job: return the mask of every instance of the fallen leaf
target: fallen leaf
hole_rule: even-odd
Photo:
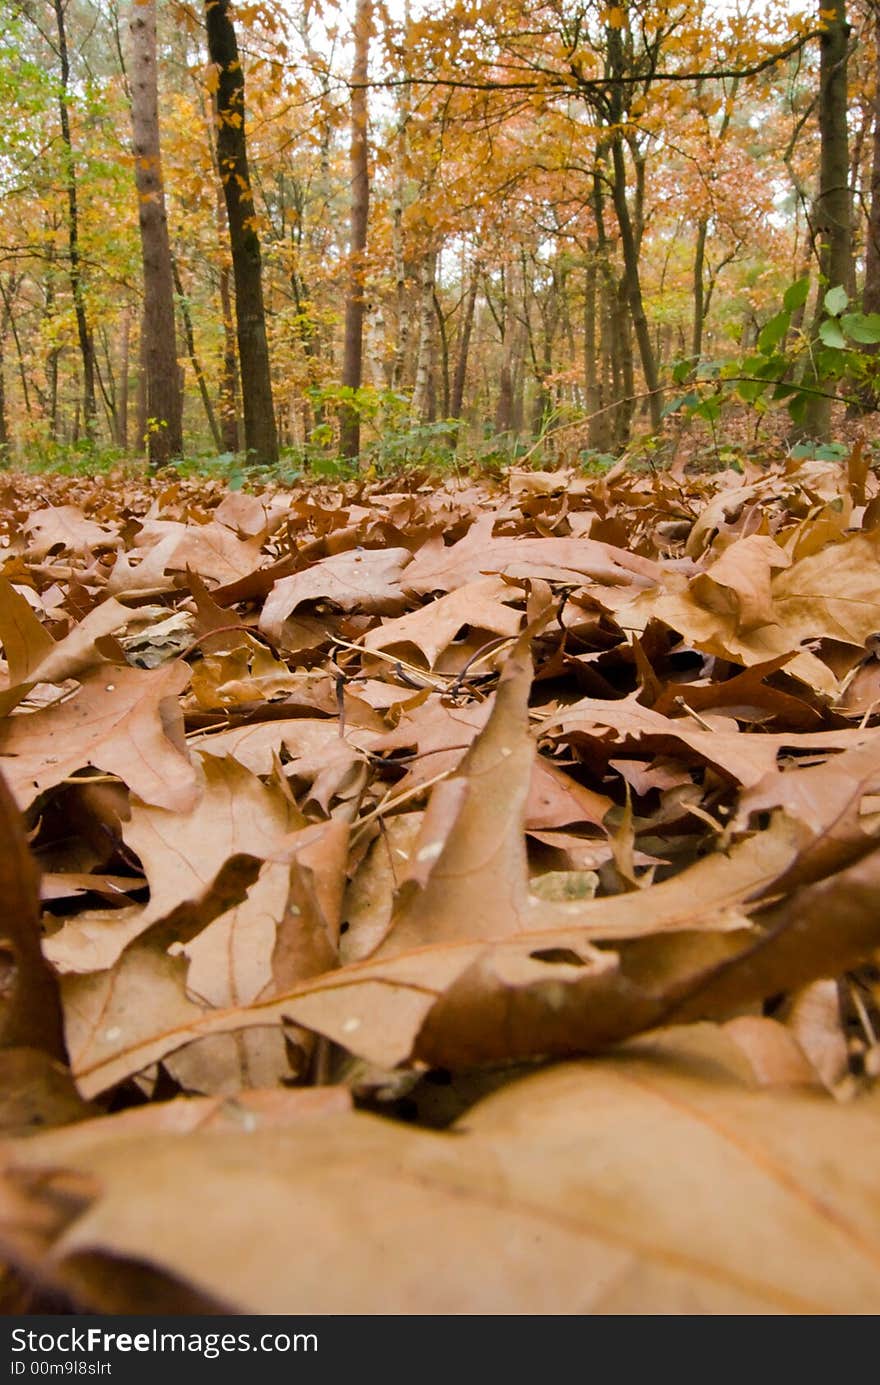
[[[276,645],[284,643],[284,624],[303,602],[325,599],[346,610],[392,614],[404,604],[400,589],[401,574],[412,556],[406,549],[391,548],[384,550],[355,550],[324,559],[310,568],[278,580],[265,601],[259,627]]]
[[[29,848],[22,820],[4,779],[0,774],[0,940],[13,948],[15,966],[11,997],[3,1007],[0,1041],[5,1048],[34,1048],[54,1058],[64,1055],[59,999],[56,981],[41,952],[39,875],[35,860]]]
[[[176,699],[189,680],[189,669],[175,660],[153,670],[108,666],[83,675],[79,690],[69,699],[38,711],[9,719],[0,732],[0,760],[10,788],[24,810],[41,794],[89,766],[117,775],[144,801],[170,809],[187,810],[199,795],[196,770],[185,750],[181,715]]]
[[[256,1110],[252,1128],[118,1134],[104,1121],[27,1142],[29,1167],[88,1176],[93,1190],[34,1260],[43,1273],[79,1291],[82,1307],[91,1307],[89,1282],[77,1273],[77,1256],[86,1250],[113,1263],[146,1262],[238,1313],[763,1313],[781,1314],[877,1312],[880,1225],[871,1167],[851,1158],[851,1149],[871,1148],[879,1135],[876,1099],[842,1109],[807,1096],[750,1090],[710,1057],[679,1049],[674,1035],[604,1062],[568,1064],[511,1084],[466,1114],[456,1134],[424,1133],[359,1113],[306,1116],[300,1123],[264,1127]],[[52,1185],[46,1177],[25,1202],[26,1211],[48,1201]],[[309,1254],[290,1258],[289,1227],[294,1224]],[[6,1218],[4,1241],[22,1237],[13,1217]],[[21,1177],[12,1163],[5,1181],[14,1186]]]

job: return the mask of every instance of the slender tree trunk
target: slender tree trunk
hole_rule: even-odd
[[[440,300],[435,288],[433,295],[433,302],[437,324],[440,343],[440,375],[442,383],[442,415],[444,419],[450,416],[451,385],[449,363],[449,347],[447,323]]]
[[[614,176],[613,183],[613,200],[620,233],[624,264],[624,288],[649,398],[651,425],[654,432],[659,431],[662,420],[662,404],[659,392],[659,379],[655,355],[643,302],[640,277],[638,249],[627,198],[625,153],[622,136],[616,132],[611,141]]]
[[[850,29],[846,19],[845,0],[823,0],[823,29],[820,40],[820,85],[819,108],[820,156],[819,192],[814,205],[814,240],[822,280],[818,303],[819,311],[825,291],[839,285],[848,290],[852,273],[847,107],[848,101],[847,58]],[[821,395],[809,396],[803,432],[814,438],[827,438],[830,432],[831,400]],[[805,383],[822,388],[826,381],[812,373]]]
[[[591,246],[587,259],[585,270],[584,303],[584,401],[587,414],[590,421],[590,433],[592,433],[592,420],[600,408],[600,396],[599,365],[597,351],[597,267],[595,254]]]
[[[128,448],[130,343],[131,333],[131,310],[127,304],[123,311],[121,326],[120,379],[118,415],[119,443],[125,452]]]
[[[450,414],[452,418],[460,419],[462,414],[469,353],[474,321],[479,281],[479,270],[475,264],[472,270],[467,293],[464,305],[450,400]]]
[[[239,446],[239,433],[237,404],[238,394],[238,360],[229,267],[225,265],[220,268],[219,289],[223,322],[224,344],[220,386],[220,406],[222,439],[224,450],[235,454]]]
[[[47,376],[49,396],[49,426],[51,439],[56,443],[59,439],[59,370],[60,348],[54,348],[50,351],[47,363]]]
[[[410,301],[407,289],[405,249],[403,227],[406,192],[408,149],[408,129],[411,116],[411,87],[405,83],[399,89],[395,146],[394,176],[391,211],[392,252],[394,268],[396,312],[396,338],[391,376],[391,388],[399,390],[403,382],[410,328]],[[404,15],[404,76],[408,75],[407,64],[410,21],[409,0],[405,0]]]
[[[590,446],[599,451],[608,452],[616,436],[620,406],[614,410],[609,406],[622,398],[622,383],[616,326],[619,299],[609,259],[609,246],[604,213],[604,186],[600,171],[607,157],[607,144],[600,142],[596,145],[591,194],[591,201],[596,229],[595,267],[598,280],[599,300],[596,306],[601,326],[598,356],[598,397],[596,407],[602,411],[590,420],[588,438]]]
[[[708,226],[708,221],[704,218],[698,223],[693,272],[693,293],[694,301],[691,352],[695,365],[699,362],[702,352],[703,334],[706,310],[704,280],[705,254]]]
[[[224,259],[219,268],[218,283],[223,330],[223,354],[221,362],[218,407],[222,439],[222,447],[225,452],[235,454],[239,449],[238,398],[238,365],[230,267]],[[199,89],[199,98],[206,129],[212,162],[217,179],[217,188],[215,202],[215,219],[220,242],[229,244],[229,232],[224,193],[217,156],[216,135],[219,118],[216,93],[214,99],[214,119],[212,123],[201,100],[202,93]]]
[[[118,417],[116,403],[116,391],[111,359],[106,334],[102,332],[102,342],[107,370],[107,377],[106,382],[102,372],[99,354],[95,353],[95,374],[105,412],[108,430],[111,441],[114,445],[118,445],[119,440],[118,427]]]
[[[0,296],[3,302],[4,312],[4,332],[7,325],[10,329],[15,347],[25,409],[28,416],[32,416],[33,411],[27,370],[21,341],[18,330],[15,311],[15,305],[22,282],[22,276],[10,276],[6,283],[0,278]]]
[[[434,337],[434,292],[437,256],[433,250],[425,256],[422,267],[419,318],[419,336],[417,360],[412,402],[412,417],[414,422],[424,422],[428,419],[431,382],[431,367]]]
[[[350,164],[351,182],[349,281],[346,295],[342,381],[344,387],[357,392],[362,382],[363,350],[363,329],[366,306],[365,295],[365,255],[367,240],[369,201],[367,82],[372,11],[372,0],[357,0],[354,34],[354,57],[352,73]],[[353,459],[360,453],[360,421],[358,409],[352,404],[341,409],[340,451],[342,456]]]
[[[296,310],[297,330],[307,365],[309,385],[313,391],[319,391],[321,383],[320,358],[319,345],[315,322],[311,314],[308,287],[300,271],[295,266],[290,273],[290,284]],[[311,428],[321,426],[324,421],[324,411],[319,398],[311,400],[304,395],[302,402],[302,413],[305,441]],[[292,236],[292,248],[298,247]]]
[[[498,394],[495,415],[495,431],[499,434],[510,433],[513,428],[514,400],[514,384],[515,330],[511,305],[508,299],[504,306],[504,327],[502,343],[502,356],[499,374]]]
[[[244,74],[230,12],[230,0],[206,0],[205,9],[209,56],[217,71],[217,160],[225,198],[236,298],[236,319],[247,458],[250,463],[275,464],[279,457],[263,296],[261,250],[247,159]]]
[[[0,466],[7,461],[10,448],[10,435],[8,423],[5,384],[5,347],[9,325],[9,316],[4,303],[4,309],[0,317]]]
[[[147,421],[148,417],[147,406],[147,369],[144,351],[145,337],[142,312],[139,326],[138,349],[138,370],[136,400],[136,439],[138,450],[146,447]]]
[[[219,453],[223,448],[223,439],[216,418],[202,367],[196,351],[192,317],[187,296],[184,291],[176,260],[172,259],[174,287],[178,298],[184,330],[184,336],[188,354],[198,386],[213,443]]]
[[[159,128],[156,19],[156,0],[132,0],[129,21],[131,44],[130,88],[134,154],[144,281],[144,355],[147,379],[148,451],[150,465],[156,468],[183,454],[181,378],[177,358],[173,273],[163,184]]]
[[[599,350],[600,373],[599,388],[599,400],[601,412],[597,418],[592,421],[588,437],[591,446],[599,451],[608,453],[613,445],[614,417],[610,405],[616,396],[615,383],[615,359],[609,296],[608,290],[603,278],[601,285],[601,330]]]
[[[616,396],[619,402],[615,415],[615,440],[618,447],[623,447],[630,439],[635,402],[635,381],[632,342],[632,321],[629,310],[630,302],[625,274],[611,298],[612,306],[611,313],[612,349],[618,372],[618,382]]]
[[[865,313],[880,312],[880,0],[873,0],[872,7],[874,24],[876,63],[871,176],[871,196],[867,230],[865,254],[865,274],[862,306]]]
[[[521,425],[523,412],[522,389],[522,363],[525,341],[525,335],[523,325],[515,310],[518,281],[517,274],[512,267],[505,286],[502,351],[495,421],[495,433],[517,433]]]
[[[94,436],[97,414],[95,384],[94,346],[87,318],[79,242],[78,191],[69,116],[68,95],[70,80],[70,68],[63,0],[53,0],[61,71],[61,82],[58,99],[62,141],[64,148],[65,171],[68,211],[68,247],[69,275],[82,362],[83,418],[86,435],[90,438]]]
[[[58,405],[59,383],[59,362],[61,351],[60,346],[52,346],[47,353],[45,364],[45,371],[47,386],[47,411],[49,422],[49,436],[53,442],[57,442],[59,434]],[[44,253],[48,268],[44,289],[44,319],[47,324],[51,324],[56,300],[55,251],[54,237],[51,226],[48,227]]]

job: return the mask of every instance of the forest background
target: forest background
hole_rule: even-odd
[[[787,404],[799,434],[828,438],[832,396],[869,409],[880,317],[880,127],[877,77],[879,7],[867,0],[798,12],[788,5],[666,0],[607,6],[575,0],[445,0],[438,6],[379,3],[117,3],[113,0],[0,0],[0,92],[9,118],[0,131],[0,451],[7,460],[90,466],[147,451],[154,466],[184,455],[222,469],[246,461],[333,474],[341,457],[381,466],[448,459],[456,450],[490,460],[529,453],[536,440],[570,438],[581,460],[605,462],[676,410],[699,414],[713,429],[726,395],[754,406],[755,427],[773,402]]]

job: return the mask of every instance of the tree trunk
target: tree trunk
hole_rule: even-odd
[[[872,7],[874,23],[876,60],[871,177],[871,196],[867,230],[865,256],[865,274],[862,306],[865,313],[880,312],[880,0],[873,0]]]
[[[229,267],[224,265],[220,270],[219,289],[223,320],[224,342],[219,398],[223,450],[234,454],[239,450],[238,384],[239,376],[237,347]]]
[[[219,453],[223,448],[223,441],[213,407],[202,367],[196,351],[193,324],[188,300],[184,291],[176,260],[172,259],[172,267],[174,286],[179,302],[187,351],[199,389],[206,417],[213,443]]]
[[[59,361],[61,353],[60,346],[54,345],[48,350],[45,362],[47,409],[50,439],[56,443],[59,438]],[[54,270],[55,258],[55,245],[51,223],[49,223],[44,251],[48,272],[44,288],[44,322],[51,327],[56,299],[56,283]]]
[[[820,85],[819,108],[820,158],[819,189],[814,208],[814,243],[823,282],[820,289],[817,317],[821,316],[821,304],[826,290],[838,286],[848,289],[852,271],[847,113],[847,57],[850,28],[846,20],[845,0],[828,0],[827,8],[822,9],[824,27],[820,40]],[[820,439],[829,437],[831,416],[831,399],[819,394],[809,397],[803,431],[810,437]],[[826,382],[818,375],[812,374],[804,383],[822,389]]]
[[[363,327],[366,307],[365,292],[365,253],[367,242],[369,194],[367,119],[367,83],[372,10],[372,0],[357,0],[354,34],[354,56],[352,72],[350,161],[351,183],[349,277],[345,307],[344,344],[342,372],[342,386],[355,392],[361,387],[363,359]],[[355,459],[360,451],[360,420],[358,408],[351,403],[341,410],[340,452],[343,457]]]
[[[464,306],[450,400],[450,414],[452,418],[460,419],[462,415],[469,351],[474,321],[479,281],[478,270],[476,264],[472,270],[470,281]]]
[[[274,464],[279,459],[263,296],[261,252],[247,159],[244,74],[230,13],[230,0],[206,0],[205,9],[209,56],[217,71],[217,159],[225,200],[236,296],[235,308],[247,458],[249,463]]]
[[[225,258],[219,269],[219,291],[223,330],[223,354],[221,363],[218,405],[223,451],[233,454],[239,449],[239,430],[237,404],[238,392],[238,366],[230,268]],[[218,179],[215,202],[215,218],[220,241],[230,241],[225,201],[216,148],[216,132],[219,121],[216,93],[214,99],[214,119],[212,123],[203,104],[201,107],[206,129],[213,167]]]
[[[8,459],[10,444],[10,437],[7,414],[5,386],[5,346],[9,323],[9,316],[4,306],[4,310],[0,318],[0,465],[4,465]]]
[[[95,353],[95,366],[96,378],[104,405],[110,439],[113,444],[119,446],[119,425],[117,405],[117,393],[111,351],[105,327],[101,327],[99,338],[103,347],[106,366],[106,382],[102,372],[99,354]]]
[[[33,416],[31,396],[23,349],[17,326],[15,307],[23,276],[14,276],[10,275],[6,283],[0,280],[0,296],[3,302],[4,312],[4,333],[7,324],[10,329],[15,347],[25,409],[28,416]]]
[[[437,255],[435,251],[430,251],[425,257],[422,267],[419,318],[419,335],[417,361],[412,401],[412,419],[414,423],[427,422],[430,409],[431,371],[434,337],[434,291]]]
[[[68,210],[68,244],[69,276],[76,320],[78,341],[82,360],[83,420],[86,437],[93,438],[97,414],[95,384],[94,346],[87,319],[79,243],[78,193],[67,97],[70,80],[70,70],[63,0],[53,0],[61,71],[61,82],[58,99],[62,141],[64,148],[65,174]]]
[[[596,326],[597,310],[597,267],[595,253],[591,245],[586,264],[584,296],[584,401],[589,423],[589,435],[592,446],[593,421],[600,408],[600,389]]]
[[[847,112],[847,54],[850,31],[845,12],[845,0],[833,0],[825,12],[834,11],[821,36],[819,125],[820,129],[820,186],[814,214],[814,225],[821,270],[831,287],[850,283],[852,250],[850,214]]]
[[[627,197],[625,156],[623,138],[616,132],[611,141],[614,176],[613,183],[613,200],[620,233],[624,264],[623,286],[638,347],[646,388],[649,393],[650,418],[653,431],[659,431],[662,420],[662,409],[656,360],[642,298],[637,241],[630,214]]]
[[[440,376],[442,383],[442,417],[447,420],[450,415],[451,386],[449,364],[449,347],[447,323],[440,300],[435,288],[433,295],[433,301],[440,342]]]
[[[411,116],[412,95],[410,86],[405,83],[399,88],[395,145],[395,155],[391,212],[392,251],[394,268],[396,311],[396,337],[391,375],[391,389],[399,390],[403,382],[410,328],[410,303],[407,285],[403,219],[405,209],[408,151],[408,129]],[[403,76],[408,76],[408,51],[410,23],[410,11],[409,0],[405,0],[404,13],[404,53]]]
[[[129,376],[131,321],[131,309],[127,304],[123,310],[121,325],[120,380],[118,414],[119,442],[124,452],[128,450],[129,406]]]
[[[628,309],[630,303],[625,275],[611,297],[611,330],[612,356],[617,375],[616,396],[618,403],[615,413],[615,446],[622,448],[630,439],[635,402],[635,386],[632,341],[632,321]]]
[[[136,441],[138,450],[146,447],[147,421],[148,417],[147,406],[147,375],[144,348],[145,338],[142,312],[139,326],[138,345],[138,369],[136,399]]]
[[[607,452],[612,446],[618,430],[617,421],[620,416],[620,403],[613,411],[610,405],[621,400],[623,388],[616,322],[619,315],[619,297],[609,258],[609,246],[604,213],[604,184],[599,172],[607,158],[607,146],[600,140],[595,150],[591,200],[596,229],[595,265],[600,293],[596,308],[600,316],[601,332],[598,354],[598,397],[596,406],[599,412],[589,420],[588,445],[601,452]]]
[[[708,226],[707,220],[703,217],[698,225],[693,271],[693,290],[694,302],[691,353],[696,368],[702,353],[703,333],[706,311],[704,280],[705,254]]]
[[[144,359],[146,367],[148,454],[151,467],[158,467],[183,454],[181,378],[177,358],[173,275],[162,174],[159,128],[155,0],[133,0],[129,20],[131,44],[131,109],[144,284]]]

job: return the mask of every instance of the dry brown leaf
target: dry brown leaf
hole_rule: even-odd
[[[872,1149],[880,1132],[875,1098],[842,1109],[810,1096],[749,1090],[714,1056],[672,1035],[603,1062],[568,1064],[509,1085],[466,1114],[456,1135],[424,1133],[361,1114],[308,1115],[297,1123],[267,1124],[245,1104],[241,1131],[230,1127],[230,1104],[187,1103],[179,1113],[188,1124],[192,1106],[224,1115],[222,1127],[148,1134],[142,1112],[128,1135],[104,1120],[27,1142],[28,1168],[47,1172],[5,1215],[2,1241],[21,1246],[27,1225],[52,1198],[52,1178],[80,1179],[81,1205],[30,1243],[31,1267],[81,1292],[83,1307],[93,1306],[91,1283],[77,1272],[76,1256],[86,1251],[110,1265],[148,1261],[182,1284],[244,1313],[772,1313],[876,1313],[880,1307],[880,1221],[872,1163],[851,1158],[851,1149]],[[23,1188],[15,1147],[6,1151],[8,1188]],[[290,1226],[309,1253],[290,1258]]]
[[[147,905],[119,911],[95,910],[78,913],[45,943],[45,954],[59,972],[98,972],[113,966],[124,949],[143,932],[188,904],[195,906],[209,896],[223,867],[232,857],[245,856],[261,862],[273,856],[286,838],[292,822],[288,802],[279,790],[269,788],[236,761],[209,759],[204,762],[204,785],[197,804],[184,814],[133,802],[130,818],[122,827],[123,838],[141,862],[151,892]],[[233,1003],[229,993],[221,1003]]]
[[[81,1092],[92,1096],[196,1037],[291,1020],[330,1038],[379,1067],[389,1068],[417,1056],[441,1063],[467,1063],[597,1047],[658,1021],[675,999],[702,982],[715,963],[746,950],[753,937],[737,905],[768,892],[797,856],[802,833],[781,817],[772,827],[724,855],[717,853],[670,880],[635,895],[565,904],[529,897],[527,915],[533,930],[489,943],[465,941],[355,963],[301,985],[286,995],[237,1009],[196,1014],[190,1008],[140,1017],[136,1025],[88,1026],[88,1051],[71,1058]],[[630,942],[633,977],[621,970],[614,953],[597,951],[591,940],[644,940],[644,958]],[[423,1025],[436,1006],[438,1020],[429,1051],[421,1052]],[[100,1017],[112,979],[95,993],[89,1010]]]
[[[400,586],[401,574],[412,556],[407,549],[390,548],[383,550],[355,550],[327,558],[304,571],[278,579],[266,600],[260,620],[260,629],[276,644],[283,645],[285,623],[303,602],[321,600],[329,601],[345,610],[355,609],[367,613],[395,614],[404,604]]]
[[[6,716],[40,683],[61,684],[70,679],[79,677],[96,664],[107,664],[108,660],[99,651],[99,644],[125,627],[132,613],[113,599],[103,601],[91,611],[62,639],[54,642],[37,620],[45,641],[28,622],[25,611],[35,620],[26,604],[17,605],[22,599],[10,587],[0,611],[0,635],[9,660],[11,654],[9,686],[0,692],[0,715]],[[117,661],[123,656],[116,647]],[[23,675],[13,674],[13,667]]]
[[[736,631],[744,633],[764,625],[777,623],[771,584],[774,572],[789,567],[792,560],[771,537],[754,534],[733,542],[709,565],[704,573],[692,579],[690,590],[706,608],[734,616]]]
[[[690,580],[672,572],[665,577],[662,592],[641,594],[616,615],[627,628],[643,629],[649,618],[660,618],[700,650],[750,666],[795,651],[788,670],[823,693],[836,694],[840,680],[807,646],[822,637],[862,647],[869,636],[880,628],[880,563],[878,559],[880,528],[827,544],[778,573],[772,579],[772,622],[738,630],[738,615],[708,608],[700,598],[700,578]]]
[[[54,647],[54,641],[23,595],[6,578],[0,578],[0,640],[7,665],[9,684],[13,686],[25,682],[31,670],[36,668]]]
[[[55,549],[76,554],[89,554],[102,548],[115,548],[119,542],[118,537],[109,530],[87,518],[81,509],[72,505],[47,507],[31,513],[25,523],[24,528],[29,537],[28,556],[35,561],[43,559]]]
[[[182,720],[177,697],[189,681],[189,668],[176,660],[152,671],[109,665],[82,676],[80,689],[69,699],[39,711],[8,719],[0,731],[0,763],[20,807],[27,808],[42,793],[89,766],[115,774],[144,801],[170,809],[187,810],[198,797],[197,772],[185,749]]]
[[[26,1135],[81,1120],[94,1113],[78,1094],[68,1068],[44,1051],[32,1048],[5,1048],[0,1051],[0,1132],[4,1137]]]
[[[0,942],[12,947],[15,966],[11,996],[3,1005],[1,1042],[4,1047],[35,1048],[53,1057],[63,1056],[64,1050],[57,984],[42,955],[40,937],[40,897],[38,868],[28,845],[22,819],[4,780],[0,774]]]
[[[523,612],[512,609],[510,603],[522,598],[521,591],[496,577],[470,582],[452,593],[395,620],[387,621],[368,633],[364,641],[364,650],[399,651],[402,657],[410,658],[412,649],[421,653],[428,668],[457,671],[441,658],[464,626],[480,632],[478,643],[484,645],[491,636],[513,637],[518,634],[523,618]]]
[[[536,749],[528,731],[527,708],[532,676],[531,664],[520,654],[508,663],[488,721],[467,752],[455,778],[441,784],[432,795],[397,902],[394,918],[379,951],[384,957],[422,944],[507,936],[522,927],[526,898],[527,865],[523,829],[526,802]]]
[[[228,584],[248,576],[262,564],[260,540],[240,540],[229,528],[218,522],[196,525],[151,519],[146,521],[136,538],[133,549],[119,555],[108,583],[108,591],[121,597],[150,594],[174,589],[176,575],[190,568],[218,584]]]
[[[594,736],[615,748],[619,745],[646,747],[668,754],[686,747],[699,759],[720,769],[744,786],[753,787],[776,771],[778,757],[793,750],[853,750],[866,744],[880,743],[876,729],[847,727],[832,731],[784,734],[741,732],[729,717],[716,717],[710,730],[688,717],[665,717],[630,698],[618,701],[583,698],[543,724],[542,730],[569,736],[581,734]]]
[[[436,591],[450,592],[487,574],[502,574],[514,578],[535,578],[578,585],[587,580],[610,585],[649,587],[659,580],[661,569],[657,564],[621,549],[590,539],[493,537],[494,516],[486,515],[473,523],[466,536],[447,549],[440,541],[425,545],[407,570],[403,582],[406,589],[420,595]]]
[[[819,1079],[828,1090],[842,1096],[848,1094],[852,1083],[849,1067],[849,1053],[843,1025],[838,983],[831,979],[822,979],[813,982],[797,991],[788,999],[784,1008],[784,1018],[786,1026],[812,1065]]]

